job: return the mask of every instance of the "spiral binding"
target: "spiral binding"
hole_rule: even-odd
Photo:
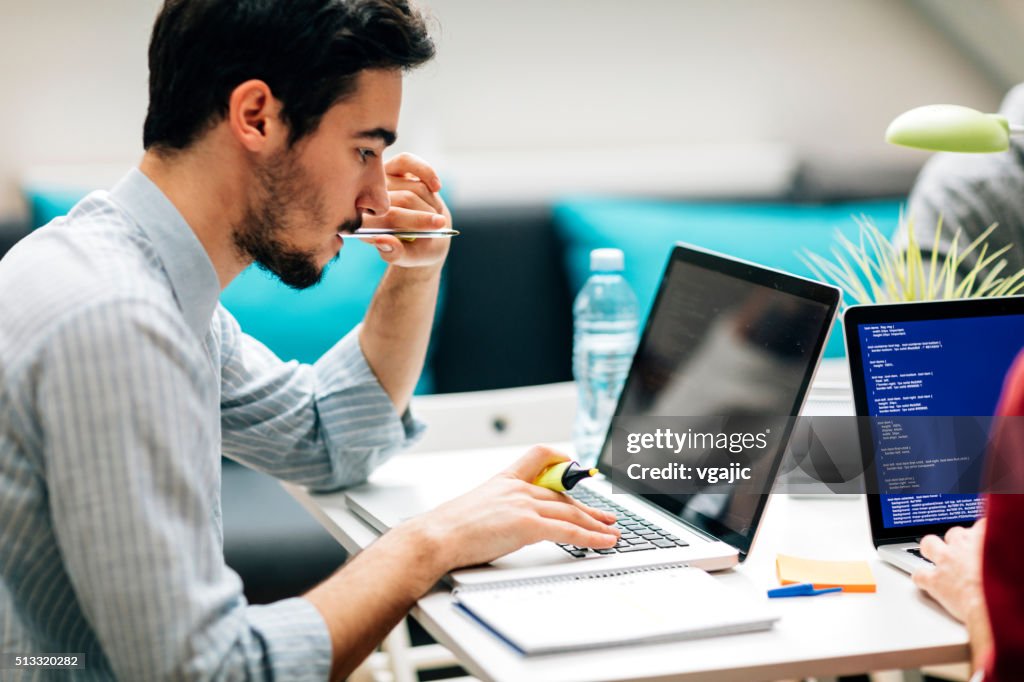
[[[512,580],[497,581],[478,585],[470,585],[460,586],[454,589],[451,594],[455,595],[461,592],[475,592],[497,590],[512,589],[586,580],[605,579],[685,568],[690,568],[687,563],[676,562],[668,564],[636,567],[585,573],[577,573]]]

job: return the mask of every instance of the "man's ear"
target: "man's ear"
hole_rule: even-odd
[[[227,121],[233,137],[248,150],[255,153],[276,149],[283,145],[287,137],[287,129],[280,116],[281,104],[273,95],[269,86],[263,80],[253,79],[239,84],[230,95]]]

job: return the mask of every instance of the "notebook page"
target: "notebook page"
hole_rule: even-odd
[[[699,568],[679,567],[662,570],[643,570],[625,574],[546,581],[528,581],[499,587],[457,591],[456,600],[519,649],[527,653],[540,653],[666,639],[693,637],[768,627],[775,619],[768,608],[766,599],[728,589]]]

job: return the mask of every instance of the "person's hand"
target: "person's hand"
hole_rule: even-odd
[[[920,544],[921,554],[934,563],[934,567],[921,568],[913,574],[913,582],[937,601],[954,617],[967,626],[971,649],[972,663],[976,669],[981,667],[991,647],[992,635],[982,585],[981,561],[986,521],[982,518],[970,528],[954,527],[947,531],[944,540],[932,535],[923,537]]]
[[[920,547],[922,555],[934,563],[934,567],[921,568],[913,574],[913,583],[930,595],[958,620],[964,622],[972,609],[977,608],[979,602],[984,602],[981,581],[981,561],[985,522],[983,518],[970,528],[952,527],[945,535],[944,540],[932,534],[921,539]]]
[[[460,567],[485,563],[532,543],[547,540],[595,548],[611,548],[617,541],[621,532],[611,526],[615,521],[614,515],[584,505],[564,494],[534,485],[530,482],[547,466],[569,459],[564,455],[544,446],[535,446],[509,468],[468,493],[408,522],[419,526],[419,530],[434,539],[434,544],[443,555],[439,557],[445,572]]]
[[[411,231],[450,228],[452,221],[450,212],[438,193],[441,188],[441,181],[434,169],[421,158],[403,152],[384,163],[391,208],[381,216],[364,215],[363,226],[367,228]],[[402,267],[422,267],[438,265],[444,262],[448,252],[450,239],[420,239],[405,241],[392,236],[383,236],[372,241],[380,252],[381,258],[390,264]]]

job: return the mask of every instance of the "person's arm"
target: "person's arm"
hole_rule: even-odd
[[[328,631],[317,610],[298,597],[266,606],[248,606],[238,576],[225,565],[219,528],[220,443],[217,430],[218,391],[206,351],[169,300],[165,306],[148,300],[95,303],[55,329],[39,362],[38,405],[51,522],[60,551],[52,569],[66,574],[67,582],[54,580],[52,585],[67,587],[60,602],[70,618],[77,618],[94,633],[115,677],[128,680],[160,680],[170,678],[323,680],[329,672],[331,647]]]
[[[915,583],[930,593],[956,617],[967,624],[974,668],[985,671],[983,679],[995,682],[1019,679],[1024,663],[1024,592],[1020,577],[1021,549],[1020,530],[1024,515],[1024,471],[1019,464],[1024,441],[1021,419],[1024,415],[1024,352],[1020,352],[1007,375],[999,403],[986,463],[987,484],[993,486],[986,500],[987,518],[967,530],[955,528],[948,531],[945,542],[933,536],[922,538],[921,552],[937,566],[914,574]]]
[[[441,278],[441,265],[409,269],[391,266],[382,279],[362,324],[359,338],[362,350],[377,379],[399,413],[406,410],[424,365]],[[420,240],[440,242],[445,240]]]
[[[444,261],[450,246],[450,239],[421,239],[410,242],[382,236],[374,242],[389,267],[373,298],[360,333],[360,343],[368,363],[398,411],[404,413],[420,375],[426,356]],[[451,216],[439,194],[441,182],[435,171],[425,162],[411,154],[400,154],[385,163],[391,207],[383,216],[364,216],[364,227],[379,229],[427,230],[451,226]]]
[[[258,341],[244,334],[227,311],[219,308],[215,322],[221,346],[223,435],[225,454],[276,477],[323,490],[359,483],[388,456],[412,442],[423,429],[408,412],[408,403],[423,366],[430,334],[443,264],[449,248],[447,239],[422,239],[408,243],[392,237],[381,237],[375,242],[389,268],[377,289],[363,324],[341,340],[312,366],[282,362]],[[391,209],[383,216],[366,216],[365,227],[396,229],[433,229],[450,223],[450,215],[439,195],[440,181],[428,164],[406,153],[386,163]]]
[[[983,564],[983,585],[986,601],[990,606],[988,615],[992,631],[992,654],[988,662],[985,679],[991,682],[1006,682],[1020,679],[1024,669],[1024,587],[1021,583],[1020,563],[1024,556],[1021,544],[1021,527],[1024,520],[1024,495],[1017,493],[992,494],[988,497],[988,529],[985,540]],[[1019,457],[1020,449],[1013,453]],[[1017,485],[1022,485],[1018,478]]]
[[[1000,416],[990,446],[987,475],[994,488],[987,500],[988,527],[985,536],[982,566],[982,580],[993,636],[992,654],[989,660],[985,678],[989,682],[1003,682],[1020,679],[1024,666],[1024,584],[1021,580],[1021,563],[1024,559],[1024,549],[1020,541],[1024,512],[1024,467],[1021,456],[1024,451],[1024,352],[1020,352],[1007,377],[997,412]]]
[[[416,439],[424,429],[407,411],[400,415],[367,363],[359,343],[360,326],[350,332],[313,365],[282,361],[260,342],[242,332],[236,320],[221,306],[213,316],[221,369],[221,423],[224,454],[274,477],[318,489],[332,489],[364,482],[371,471],[392,454]]]
[[[342,677],[352,670],[397,623],[421,596],[448,571],[458,567],[485,563],[528,544],[548,540],[598,548],[612,547],[619,534],[607,524],[614,523],[614,515],[584,506],[566,495],[529,484],[545,466],[568,458],[548,448],[537,445],[508,469],[474,490],[427,513],[406,522],[386,534],[328,580],[304,596],[321,612],[330,630],[334,654],[332,678]]]

